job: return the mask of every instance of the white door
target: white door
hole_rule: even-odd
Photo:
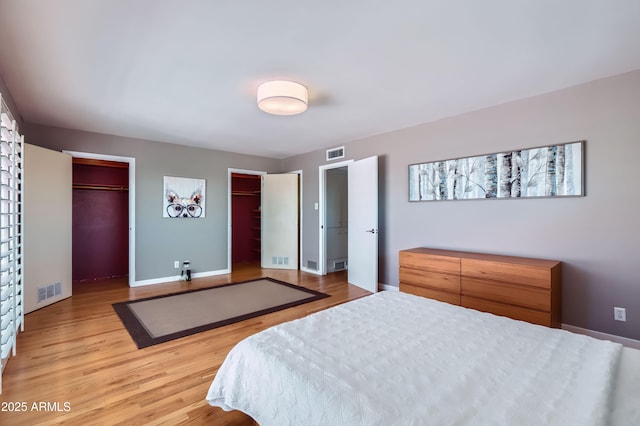
[[[348,164],[348,282],[372,292],[378,292],[378,159],[376,155],[365,159]]]
[[[299,207],[298,197],[299,189],[299,175],[294,173],[287,174],[268,174],[262,176],[261,201],[261,268],[287,269],[298,269],[298,249]]]
[[[24,143],[24,187],[23,199],[24,249],[23,257],[24,312],[28,313],[66,298],[72,296],[72,208],[73,204],[72,189],[72,157],[68,154]],[[53,287],[54,292],[49,294],[49,283],[60,283],[59,288]],[[44,285],[48,291],[43,295],[39,287]]]

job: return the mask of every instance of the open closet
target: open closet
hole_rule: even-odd
[[[259,263],[261,258],[261,175],[231,173],[232,229],[232,264],[251,263]]]
[[[128,276],[129,256],[129,164],[124,162],[77,158],[73,157],[73,204],[72,225],[73,229],[72,246],[72,276],[74,282]]]

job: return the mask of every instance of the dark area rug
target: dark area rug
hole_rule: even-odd
[[[329,295],[271,278],[261,278],[254,280],[234,283],[113,304],[115,310],[139,349],[258,316],[328,297]]]

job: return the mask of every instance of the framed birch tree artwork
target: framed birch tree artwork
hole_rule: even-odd
[[[477,156],[409,165],[409,201],[424,201],[470,199],[521,198],[540,197],[567,197],[584,196],[584,150],[585,140],[569,143]]]

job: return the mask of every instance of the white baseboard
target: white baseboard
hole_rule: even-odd
[[[399,291],[399,287],[386,284],[379,283],[379,289],[383,291]]]
[[[178,281],[182,280],[180,275],[176,275],[174,276],[163,277],[152,279],[146,280],[136,281],[129,287],[137,287],[149,285]],[[199,278],[227,274],[231,273],[229,269],[220,270],[201,272],[192,274],[192,278]]]
[[[317,270],[310,269],[305,267],[300,267],[300,270],[303,272],[305,272],[317,275],[321,275],[319,271]]]
[[[232,272],[228,269],[227,269],[222,270],[210,271],[205,272],[195,273],[192,274],[192,278],[197,278],[213,276],[228,274]]]
[[[566,324],[562,324],[561,328],[568,331],[589,336],[603,340],[607,340],[618,343],[631,348],[640,349],[640,340],[637,340],[619,336],[587,329],[574,326]]]

